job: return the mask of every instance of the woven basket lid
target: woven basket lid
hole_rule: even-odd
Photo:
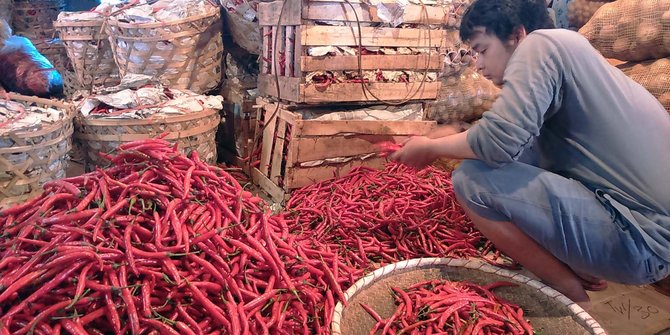
[[[404,289],[418,282],[437,279],[456,281],[468,281],[479,285],[483,285],[498,281],[509,281],[520,285],[513,287],[496,288],[495,294],[522,307],[527,318],[535,330],[541,330],[542,335],[580,335],[584,334],[601,335],[608,333],[585,311],[578,305],[557,291],[538,281],[514,272],[490,265],[479,260],[471,260],[444,258],[420,258],[387,265],[363,277],[345,292],[344,296],[347,301],[346,307],[340,302],[336,305],[331,325],[333,335],[367,335],[376,322],[359,304],[364,303],[376,311],[384,318],[390,317],[396,309],[390,287],[399,287]]]

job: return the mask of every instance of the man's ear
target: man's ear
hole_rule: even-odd
[[[510,38],[508,42],[513,45],[518,45],[527,35],[526,28],[522,25],[520,25],[515,27]]]

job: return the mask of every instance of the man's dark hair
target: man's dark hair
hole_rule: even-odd
[[[487,33],[494,33],[500,40],[505,41],[509,38],[517,27],[523,26],[528,33],[538,29],[547,29],[555,27],[553,22],[548,13],[545,0],[476,0],[466,11],[463,16],[460,28],[460,34],[461,40],[466,41],[470,39],[475,32],[474,28],[478,26],[485,27]]]

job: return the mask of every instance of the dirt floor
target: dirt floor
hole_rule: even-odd
[[[589,312],[610,335],[670,335],[670,298],[659,293],[650,286],[632,286],[609,283],[609,287],[603,291],[589,293],[593,306]],[[84,173],[83,165],[72,163],[68,170],[67,176],[75,176]],[[532,276],[524,271],[524,275]]]

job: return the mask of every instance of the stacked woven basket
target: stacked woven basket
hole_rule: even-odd
[[[223,46],[221,34],[221,20],[219,7],[206,4],[201,10],[150,22],[143,20],[135,22],[123,12],[137,5],[129,5],[121,7],[100,6],[92,12],[63,12],[55,24],[74,68],[76,88],[86,94],[118,92],[124,88],[109,88],[119,84],[124,77],[150,76],[155,84],[160,83],[167,89],[180,89],[199,94],[213,90],[219,85],[222,75],[222,65]],[[183,151],[196,150],[202,159],[213,163],[216,159],[215,133],[220,121],[217,109],[206,109],[201,112],[178,115],[160,113],[147,118],[92,117],[79,113],[75,120],[75,137],[81,146],[87,169],[109,164],[100,153],[109,153],[124,142],[154,137],[163,134],[166,139],[177,143]],[[163,9],[158,7],[153,14]]]
[[[27,108],[31,106],[56,109],[63,117],[50,123],[42,122],[38,125],[29,129],[10,130],[6,128],[0,127],[0,172],[0,207],[25,200],[41,193],[43,184],[51,180],[65,177],[65,172],[68,156],[71,145],[71,137],[73,132],[72,109],[69,104],[40,98],[10,94],[10,101],[4,101],[18,108]],[[15,120],[9,120],[8,124]]]

